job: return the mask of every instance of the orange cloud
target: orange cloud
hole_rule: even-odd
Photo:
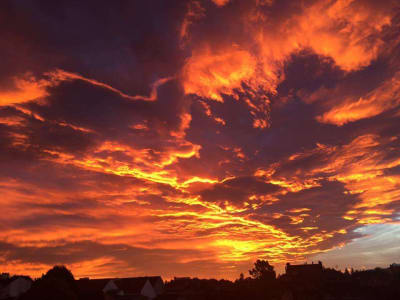
[[[205,16],[205,9],[200,5],[202,4],[198,1],[190,1],[187,5],[187,10],[180,29],[180,37],[182,45],[183,47],[189,38],[189,30],[191,25]]]
[[[32,76],[27,75],[21,78],[14,78],[14,85],[15,87],[9,90],[4,90],[0,91],[0,105],[11,105],[41,99],[48,95],[46,89],[51,86],[55,84],[55,82],[50,80],[50,81],[44,79],[38,80]]]
[[[317,120],[323,123],[335,124],[336,125],[341,126],[347,123],[356,121],[361,119],[373,117],[387,110],[395,108],[400,105],[400,73],[396,73],[393,77],[383,83],[378,87],[359,99],[355,99],[350,97],[340,101],[341,103],[333,107],[322,115],[317,117]],[[327,90],[326,89],[326,94],[332,93]]]
[[[389,144],[396,141],[398,137],[386,138],[381,138],[376,135],[369,134],[355,138],[349,143],[342,146],[334,146],[318,145],[312,150],[290,156],[288,160],[294,162],[304,160],[308,160],[314,156],[315,161],[315,165],[310,168],[302,170],[293,170],[296,174],[295,179],[276,178],[273,172],[264,172],[260,169],[256,174],[264,177],[267,181],[281,186],[293,191],[298,191],[307,188],[312,188],[319,185],[319,181],[325,177],[332,181],[338,181],[344,183],[348,194],[356,195],[360,198],[360,202],[355,205],[352,210],[347,212],[343,217],[348,220],[353,220],[357,219],[361,224],[372,223],[384,223],[388,221],[388,218],[382,218],[382,216],[393,214],[393,210],[383,210],[379,207],[395,202],[400,197],[399,186],[399,175],[394,175],[385,174],[387,170],[400,166],[400,155],[393,155],[388,159],[384,159],[387,154],[386,150]],[[372,214],[377,216],[367,217]]]
[[[232,95],[235,89],[241,89],[241,84],[251,79],[255,73],[256,63],[256,59],[247,51],[238,49],[233,51],[225,51],[215,54],[208,49],[200,53],[196,53],[190,57],[183,71],[183,83],[184,89],[187,94],[196,94],[202,97],[206,97],[218,101],[223,101],[220,93]]]
[[[319,1],[312,5],[306,7],[298,15],[294,15],[283,24],[269,24],[269,18],[261,14],[251,15],[249,25],[257,32],[256,36],[266,63],[266,72],[276,72],[280,65],[290,54],[300,50],[310,48],[320,55],[331,57],[339,67],[347,71],[355,70],[368,65],[372,60],[376,58],[383,43],[375,35],[382,31],[384,26],[390,24],[391,14],[387,12],[376,11],[367,6],[362,5],[353,0],[340,0],[338,1]]]
[[[28,74],[21,77],[16,77],[13,79],[14,87],[10,89],[0,91],[0,105],[10,105],[19,104],[35,100],[44,100],[45,97],[49,95],[48,90],[51,87],[57,86],[63,81],[82,80],[91,84],[108,89],[118,94],[122,97],[130,100],[155,101],[157,98],[157,91],[158,87],[174,78],[172,77],[162,78],[154,82],[149,96],[136,95],[136,96],[129,95],[105,83],[103,83],[93,79],[87,78],[79,74],[68,72],[59,69],[57,70],[51,71],[44,74],[44,78],[40,79]]]
[[[228,4],[230,0],[211,0],[218,6],[223,6],[227,4],[227,2]]]
[[[173,79],[173,77],[168,77],[159,79],[155,81],[152,85],[151,91],[149,96],[136,95],[136,96],[129,95],[115,88],[108,84],[94,80],[96,79],[87,78],[79,74],[68,72],[61,70],[55,70],[46,74],[53,80],[57,80],[55,81],[58,82],[69,80],[81,80],[89,83],[112,91],[124,98],[131,100],[153,101],[157,100],[157,90],[160,86],[169,81]]]
[[[304,49],[311,49],[317,54],[330,57],[345,71],[352,71],[367,66],[378,54],[381,49],[383,42],[377,37],[386,25],[390,25],[392,12],[374,10],[370,7],[362,5],[353,0],[341,0],[337,1],[320,1],[304,8],[283,23],[274,23],[258,7],[267,7],[273,4],[269,2],[261,4],[252,11],[238,12],[247,14],[238,18],[243,26],[249,34],[243,43],[239,40],[232,40],[230,45],[208,44],[208,48],[202,51],[196,50],[188,60],[184,71],[183,82],[186,93],[210,98],[222,102],[221,94],[232,94],[235,89],[240,89],[243,82],[252,86],[263,85],[268,91],[274,91],[277,85],[283,78],[282,70],[284,62],[288,59],[290,55]],[[185,28],[185,35],[189,34]],[[222,0],[221,5],[226,3]]]

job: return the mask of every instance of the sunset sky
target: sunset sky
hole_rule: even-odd
[[[256,259],[267,259],[280,273],[286,262],[298,263],[322,260],[328,266],[364,268],[400,263],[400,6],[398,1],[354,0],[242,0],[185,0],[107,1],[1,0],[0,8],[0,271],[38,276],[55,264],[65,264],[78,277],[115,277],[149,275],[206,277],[234,279],[248,270]]]

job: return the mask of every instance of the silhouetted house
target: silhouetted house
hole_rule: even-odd
[[[124,299],[128,300],[145,299],[154,299],[163,292],[164,284],[162,278],[159,276],[155,276],[151,277],[118,278],[100,279],[81,279],[76,281],[80,297],[83,299],[89,299],[93,300],[98,299]]]
[[[79,280],[76,280],[76,284],[79,296],[80,299],[95,300],[105,299],[105,295],[107,292],[116,290],[118,288],[112,283],[108,284],[112,279],[94,279],[90,280],[89,278],[83,278]]]
[[[193,280],[189,277],[174,277],[174,279],[167,284],[165,288],[165,293],[161,296],[156,299],[158,300],[181,300],[192,299],[194,290],[192,284],[193,284]]]
[[[147,277],[155,291],[158,296],[164,292],[164,283],[161,277],[162,276],[150,276],[152,277]]]
[[[173,281],[171,281],[168,285],[168,292],[177,293],[181,293],[189,289],[191,289],[190,286],[192,282],[192,279],[189,277],[174,277]]]
[[[10,278],[9,273],[1,273],[0,276],[0,282],[2,280],[6,280]]]
[[[391,264],[389,268],[391,272],[396,273],[400,273],[400,264],[394,263],[392,264]]]
[[[297,279],[295,278],[302,279],[316,279],[322,277],[323,267],[321,262],[317,263],[319,264],[308,264],[292,265],[289,263],[287,263],[286,268],[286,273],[290,278]]]
[[[29,277],[25,276],[14,276],[10,278],[5,274],[3,273],[0,280],[0,299],[15,299],[19,298],[19,297],[30,289],[32,285],[32,281]]]
[[[286,273],[284,277],[287,285],[287,293],[281,298],[286,300],[295,299],[299,299],[303,300],[308,299],[317,299],[313,297],[321,287],[323,275],[323,268],[322,263],[314,264],[315,263],[310,264],[292,265],[289,263],[287,263],[286,268]]]

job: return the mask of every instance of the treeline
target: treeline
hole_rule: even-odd
[[[287,273],[277,276],[273,267],[267,261],[259,260],[254,265],[253,269],[249,270],[249,278],[242,274],[235,281],[210,279],[186,278],[178,278],[165,282],[164,293],[157,298],[157,300],[173,300],[217,300],[228,299],[237,300],[241,299],[264,300],[335,300],[391,300],[400,299],[400,266],[394,266],[386,269],[378,268],[370,270],[354,270],[342,272],[334,269],[321,267],[316,273]],[[84,300],[77,289],[76,281],[72,273],[65,266],[55,266],[40,278],[36,279],[31,288],[19,299],[26,300],[38,299],[45,300]],[[111,295],[104,295],[103,299],[113,299]]]
[[[313,274],[306,273],[294,275],[287,273],[277,276],[273,267],[266,261],[258,260],[253,269],[249,271],[250,277],[246,277],[242,274],[234,281],[212,279],[208,280],[193,278],[178,278],[166,283],[166,293],[181,294],[181,299],[206,300],[217,300],[228,299],[237,300],[241,299],[284,300],[390,300],[400,299],[400,267],[386,269],[378,268],[370,270],[353,270],[342,272],[335,269],[321,267],[321,271]]]
[[[31,288],[24,294],[19,298],[22,300],[35,300],[33,299],[42,300],[79,300],[78,295],[78,290],[76,284],[75,279],[71,271],[64,266],[54,266],[52,269],[48,270],[46,274],[39,278],[34,281]]]

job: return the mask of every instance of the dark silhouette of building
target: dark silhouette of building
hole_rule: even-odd
[[[26,292],[31,288],[33,281],[29,276],[14,276],[10,277],[8,273],[2,273],[0,276],[0,299],[16,299]]]
[[[321,277],[323,271],[323,267],[321,262],[316,263],[318,264],[311,263],[313,264],[308,264],[292,265],[289,263],[287,263],[286,268],[286,275],[293,279],[297,278],[306,279],[316,279]]]
[[[321,292],[321,288],[324,269],[321,262],[317,264],[310,264],[292,265],[288,262],[286,266],[285,283],[288,292],[287,299],[291,299],[289,295],[295,299],[314,299],[312,295],[315,295]]]
[[[82,278],[76,281],[79,294],[81,299],[125,299],[129,300],[138,299],[154,299],[158,296],[163,293],[164,285],[162,278],[159,276],[154,276],[150,277],[117,278],[95,279]]]
[[[392,263],[394,264],[391,264],[389,268],[391,271],[391,272],[400,274],[400,264],[396,263]]]

